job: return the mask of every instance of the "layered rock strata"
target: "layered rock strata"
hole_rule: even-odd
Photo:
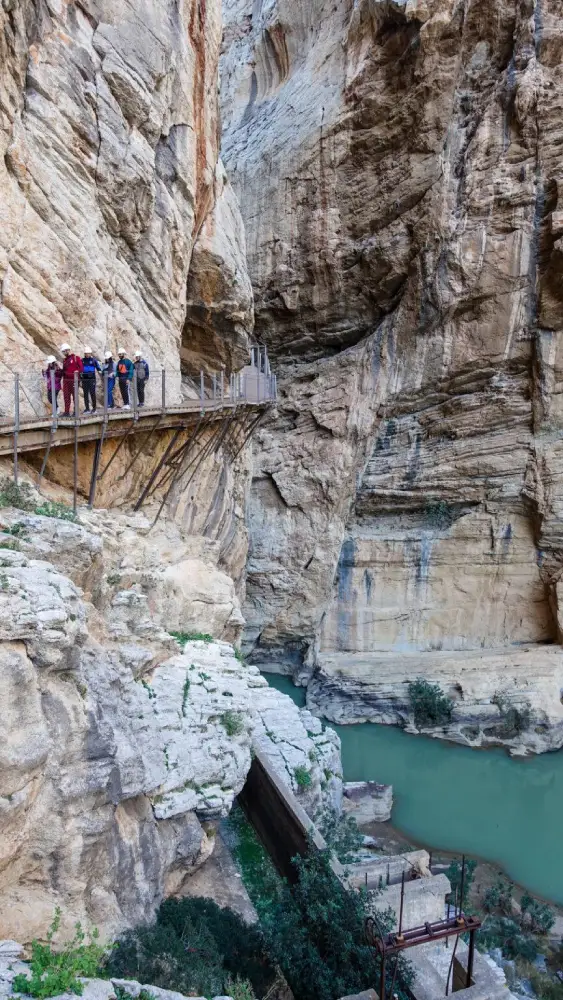
[[[315,671],[309,705],[350,721],[370,717],[389,722],[405,712],[404,681],[419,674],[458,694],[459,725],[482,742],[485,728],[498,728],[497,694],[534,708],[522,747],[545,749],[562,744],[563,658],[561,654],[560,345],[563,322],[561,292],[561,134],[563,23],[556,0],[367,0],[300,7],[292,0],[263,4],[228,3],[223,67],[224,153],[245,218],[258,333],[268,344],[283,373],[278,414],[262,432],[250,510],[251,548],[248,577],[247,640],[257,662],[306,678]]]
[[[124,345],[130,352],[139,347],[153,367],[166,366],[169,400],[180,391],[180,349],[184,343],[200,366],[202,351],[189,346],[205,332],[222,331],[221,357],[217,357],[219,336],[207,352],[206,363],[226,361],[236,369],[246,362],[252,319],[252,294],[246,272],[243,231],[236,200],[218,158],[217,66],[221,36],[221,12],[219,3],[133,2],[125,5],[99,0],[65,4],[56,0],[5,1],[0,8],[0,328],[2,344],[0,408],[11,413],[11,372],[22,375],[22,416],[40,406],[40,362],[65,340],[80,351],[87,344],[98,353]]]
[[[0,816],[2,851],[0,870],[0,933],[26,941],[45,934],[57,904],[64,913],[64,933],[78,920],[99,927],[108,939],[122,927],[147,921],[165,894],[176,892],[213,850],[213,824],[228,812],[250,768],[252,742],[269,755],[283,777],[297,788],[296,769],[306,770],[310,780],[302,802],[313,812],[338,807],[342,790],[338,739],[284,696],[269,688],[257,669],[240,661],[229,643],[193,638],[180,647],[167,629],[180,631],[199,617],[200,632],[229,633],[240,612],[232,583],[208,564],[201,563],[201,601],[197,601],[198,563],[186,558],[167,563],[167,533],[143,541],[141,519],[89,513],[89,526],[4,508],[0,538],[0,651],[4,736],[0,758]]]

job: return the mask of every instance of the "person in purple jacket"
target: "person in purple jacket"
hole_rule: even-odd
[[[51,355],[46,358],[45,367],[42,372],[46,387],[48,401],[54,413],[58,409],[58,395],[61,389],[62,370],[57,362],[55,357]],[[52,391],[54,387],[54,401]]]

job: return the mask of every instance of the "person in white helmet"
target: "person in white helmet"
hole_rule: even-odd
[[[119,384],[120,393],[122,398],[123,404],[122,408],[127,410],[130,409],[129,396],[129,386],[133,378],[134,370],[133,364],[130,359],[126,357],[126,351],[123,349],[119,349],[118,354],[117,373]]]
[[[102,366],[102,375],[105,385],[105,377],[107,374],[107,405],[109,409],[114,409],[115,406],[113,394],[115,385],[116,375],[116,368],[111,351],[106,351],[104,355],[104,362]]]
[[[85,406],[85,413],[90,412],[90,402],[92,403],[91,412],[96,414],[96,373],[101,373],[101,367],[91,348],[86,346],[84,349],[84,356],[82,359],[83,370],[81,379],[82,383]]]
[[[148,381],[150,372],[148,363],[143,359],[140,351],[134,352],[134,360],[133,364],[136,377],[137,397],[139,407],[143,407],[145,403],[145,392],[146,382]]]
[[[63,343],[60,349],[63,355],[62,374],[62,384],[64,404],[64,417],[71,417],[71,403],[73,410],[79,401],[75,400],[74,389],[74,380],[75,374],[81,375],[83,368],[82,362],[79,356],[72,353],[69,343]]]
[[[42,371],[42,375],[45,382],[48,401],[52,408],[53,412],[56,412],[58,405],[58,395],[61,389],[62,370],[56,360],[55,356],[51,355],[45,359],[45,366]],[[54,390],[54,399],[53,396],[53,388]]]

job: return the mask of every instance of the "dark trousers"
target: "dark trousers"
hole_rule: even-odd
[[[123,405],[129,405],[129,380],[120,378],[119,381],[119,386],[121,397],[122,397]]]
[[[47,391],[47,396],[49,404],[53,407],[53,404],[51,387],[49,387]],[[54,409],[58,409],[58,395],[61,389],[55,389],[55,402]]]
[[[84,375],[82,381],[85,409],[96,409],[96,383],[95,376],[91,377],[86,377]],[[90,406],[90,400],[92,405]]]
[[[137,393],[138,401],[139,405],[144,405],[145,401],[145,380],[144,379],[140,380],[137,380]]]
[[[68,414],[74,411],[74,378],[63,378],[62,384],[64,403],[64,410],[66,414]]]

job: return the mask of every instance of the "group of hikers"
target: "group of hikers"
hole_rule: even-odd
[[[122,401],[122,409],[130,410],[130,388],[133,381],[136,389],[136,402],[139,407],[144,407],[146,384],[149,378],[149,366],[140,351],[135,351],[132,362],[124,349],[119,349],[117,363],[113,358],[112,351],[105,351],[103,363],[95,356],[91,348],[85,348],[83,357],[73,353],[69,344],[63,343],[60,350],[64,360],[60,364],[52,354],[46,360],[43,375],[46,384],[48,400],[54,411],[58,411],[58,395],[62,388],[64,407],[63,417],[72,417],[78,408],[78,402],[75,398],[75,387],[76,379],[82,386],[85,408],[84,413],[96,413],[98,401],[96,383],[98,375],[102,381],[102,393],[105,393],[107,383],[107,407],[115,410],[114,391],[117,380]]]

